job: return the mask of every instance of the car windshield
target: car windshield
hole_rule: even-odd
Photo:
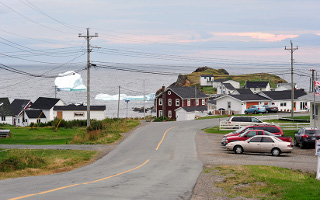
[[[306,130],[305,133],[308,134],[320,134],[320,130]]]
[[[265,135],[274,136],[276,135],[272,133],[267,131],[264,131]]]
[[[249,129],[245,131],[238,136],[242,137],[248,133]]]
[[[241,132],[247,128],[248,127],[243,127],[241,128],[234,132],[237,134]]]

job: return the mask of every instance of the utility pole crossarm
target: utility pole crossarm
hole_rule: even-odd
[[[90,65],[91,67],[90,58],[90,51],[91,53],[90,42],[91,38],[96,37],[98,37],[98,35],[96,32],[95,35],[90,35],[89,32],[89,28],[87,28],[87,34],[85,35],[79,34],[79,37],[82,37],[86,39],[87,43],[87,127],[91,126],[90,125]]]

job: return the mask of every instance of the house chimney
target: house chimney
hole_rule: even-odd
[[[162,89],[162,91],[165,91],[165,86],[163,84]]]

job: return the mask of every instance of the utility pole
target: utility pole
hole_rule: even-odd
[[[119,118],[120,102],[120,87],[119,85],[119,89],[118,102],[118,107],[117,118]]]
[[[292,41],[290,41],[291,47],[292,48],[288,49],[285,45],[285,50],[289,50],[290,50],[291,54],[291,88],[292,86],[291,93],[291,118],[293,119],[294,103],[293,101],[294,97],[294,89],[293,74],[293,63],[294,61],[293,56],[293,52],[296,50],[298,50],[298,47],[294,48],[293,49],[293,45]]]
[[[143,108],[144,114],[144,119],[145,119],[145,100],[146,102],[145,95],[145,80],[143,80],[143,95],[144,105],[143,103],[144,107],[143,105],[144,110]]]
[[[87,43],[87,127],[91,126],[90,125],[90,69],[91,65],[90,60],[90,54],[91,50],[90,45],[90,40],[94,37],[98,37],[98,35],[96,32],[95,35],[90,36],[89,32],[89,28],[87,28],[87,34],[85,35],[79,34],[79,37],[82,37],[86,39]]]

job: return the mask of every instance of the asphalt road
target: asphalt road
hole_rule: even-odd
[[[180,122],[151,123],[138,129],[106,156],[87,166],[68,172],[44,176],[28,177],[4,180],[0,181],[0,199],[55,199],[118,199],[189,199],[192,193],[193,188],[199,175],[203,168],[203,163],[197,159],[197,153],[195,140],[195,136],[198,130],[204,128],[218,125],[218,120],[212,119],[210,120],[203,120]]]

